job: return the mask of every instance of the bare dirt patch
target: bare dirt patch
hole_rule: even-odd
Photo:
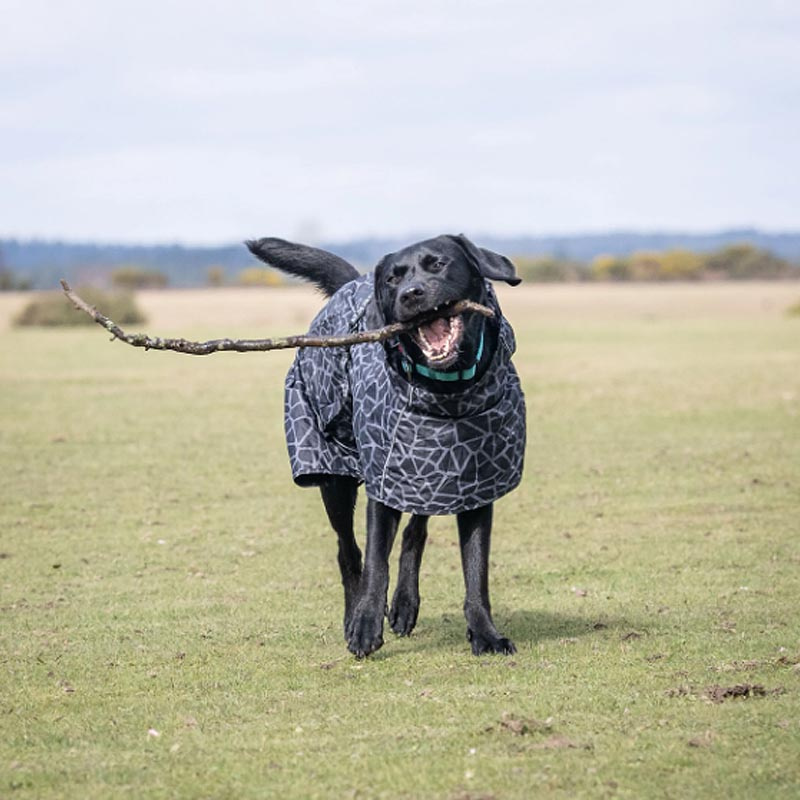
[[[786,690],[782,687],[767,689],[761,684],[742,683],[729,686],[713,685],[701,689],[697,689],[690,686],[680,686],[666,691],[667,697],[684,697],[691,696],[718,704],[731,700],[759,698],[784,694]]]
[[[485,733],[501,732],[521,737],[532,737],[537,740],[530,747],[535,750],[580,749],[592,749],[592,745],[578,742],[553,730],[553,719],[540,720],[520,717],[504,711],[498,724],[490,726],[485,729]]]

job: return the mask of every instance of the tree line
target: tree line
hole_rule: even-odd
[[[800,279],[800,264],[781,257],[768,250],[749,243],[726,244],[708,253],[679,248],[656,251],[637,251],[627,255],[598,255],[587,261],[556,255],[520,255],[511,257],[521,278],[529,282],[628,281],[675,281]],[[127,290],[163,288],[171,284],[168,272],[142,265],[129,264],[121,266],[94,267],[88,284]],[[288,281],[277,271],[261,266],[248,266],[233,273],[220,264],[212,264],[189,285],[263,287],[284,286]],[[30,276],[20,275],[3,264],[0,253],[0,291],[22,291],[35,288]]]
[[[708,253],[677,248],[660,251],[638,251],[628,255],[599,255],[587,262],[550,255],[512,257],[521,278],[531,282],[605,281],[673,281],[781,279],[800,278],[800,265],[778,256],[766,249],[747,243],[727,245]]]

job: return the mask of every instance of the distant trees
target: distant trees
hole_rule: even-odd
[[[211,287],[219,287],[224,285],[226,277],[224,266],[212,266],[208,268],[206,273],[207,285]]]
[[[778,257],[768,251],[746,243],[729,245],[709,255],[706,261],[707,269],[716,276],[732,279],[765,278],[783,278],[798,274],[798,268],[793,266],[786,260]]]
[[[687,250],[679,249],[671,249],[660,254],[660,269],[656,275],[655,280],[696,280],[702,278],[705,268],[705,257],[701,254]]]
[[[589,273],[590,277],[596,280],[605,281],[612,280],[617,281],[628,280],[632,278],[630,266],[627,259],[609,255],[601,255],[594,258],[591,263]]]
[[[586,265],[574,260],[552,256],[524,256],[513,259],[518,273],[524,280],[532,282],[558,282],[584,280],[588,278]]]
[[[163,288],[167,286],[169,280],[165,274],[157,270],[148,270],[135,265],[126,265],[112,270],[110,274],[111,283],[115,288],[132,290],[141,289]]]
[[[11,270],[0,266],[0,291],[27,291],[31,289],[31,280],[19,277]]]
[[[512,259],[524,281],[538,282],[589,280],[596,281],[682,281],[725,279],[740,280],[757,279],[800,278],[800,265],[795,265],[766,250],[747,243],[728,245],[707,254],[678,248],[661,251],[639,251],[623,256],[609,254],[596,256],[588,265],[569,259],[547,256],[534,257],[524,256]]]
[[[668,247],[663,237],[647,248],[631,252],[624,249],[633,242],[624,236],[618,240],[606,237],[601,244],[620,251],[590,257],[596,248],[584,248],[584,260],[559,253],[575,251],[577,246],[568,240],[560,240],[544,245],[553,247],[554,254],[524,252],[512,258],[521,277],[532,283],[599,281],[604,282],[800,279],[800,259],[788,260],[750,242],[728,243],[708,252],[680,247]],[[67,265],[57,257],[58,249],[53,250],[54,264],[37,263],[21,260],[19,245],[0,240],[0,291],[19,291],[56,286],[61,276],[77,284],[128,290],[155,289],[171,286],[210,286],[276,287],[294,283],[274,270],[260,265],[229,264],[222,257],[225,249],[210,251],[205,262],[182,263],[180,248],[157,248],[160,260],[111,260],[115,253],[110,253],[108,261],[91,260],[91,247],[84,262]],[[800,253],[800,233],[796,247]],[[49,246],[42,245],[49,254]]]
[[[28,291],[31,287],[31,280],[18,277],[13,271],[7,268],[4,256],[2,249],[0,249],[0,291]]]
[[[283,280],[280,274],[272,268],[250,267],[239,272],[237,281],[240,286],[251,287],[275,287],[283,285]]]
[[[667,281],[672,280],[697,280],[704,276],[704,258],[701,254],[681,249],[673,249],[662,252],[637,252],[623,257],[606,255],[596,257],[590,264],[590,275],[595,280]]]

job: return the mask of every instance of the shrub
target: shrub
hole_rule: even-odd
[[[213,287],[219,287],[224,285],[226,278],[225,269],[221,266],[213,266],[208,268],[207,273],[207,285]]]
[[[276,287],[282,285],[283,282],[281,277],[274,269],[255,267],[250,267],[241,271],[238,276],[238,283],[243,286],[250,287]]]
[[[662,275],[662,254],[657,252],[637,251],[632,254],[628,259],[631,280],[642,281],[651,281],[660,280]]]
[[[11,270],[4,268],[0,268],[0,291],[27,291],[31,289],[31,280],[17,277]]]
[[[111,273],[111,281],[112,285],[118,288],[127,289],[164,288],[168,283],[168,279],[166,275],[156,270],[148,270],[134,266],[126,266],[115,269]]]
[[[38,294],[14,317],[13,324],[19,326],[70,326],[96,324],[88,315],[76,309],[62,292],[47,292]],[[145,317],[137,306],[131,293],[127,292],[106,293],[92,288],[85,288],[77,291],[89,304],[93,305],[105,315],[120,324],[145,322]]]
[[[564,258],[550,256],[524,257],[520,256],[512,259],[516,267],[518,275],[525,281],[534,282],[555,282],[578,281],[586,278],[586,269],[581,263]]]
[[[705,265],[703,256],[691,251],[680,249],[672,249],[662,252],[653,252],[639,251],[624,257],[609,255],[598,256],[591,264],[591,275],[596,280],[611,280],[620,281],[624,280],[647,281],[696,280],[703,276]]]
[[[729,245],[709,255],[706,260],[706,268],[712,274],[733,279],[781,278],[790,276],[793,271],[791,265],[785,260],[764,249],[759,248],[747,243]]]
[[[631,279],[630,263],[627,259],[609,255],[599,255],[591,261],[590,274],[596,280],[609,280],[622,281]]]
[[[795,316],[800,317],[800,300],[799,300],[793,304],[787,309],[786,313],[790,316]]]
[[[692,251],[676,248],[667,251],[660,254],[661,271],[659,277],[663,280],[695,280],[701,277],[705,268],[704,257]]]

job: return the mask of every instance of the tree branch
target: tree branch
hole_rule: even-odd
[[[475,312],[487,317],[493,316],[493,311],[485,306],[468,300],[461,300],[446,309],[422,315],[411,322],[394,323],[378,329],[337,336],[322,337],[307,335],[297,335],[268,339],[220,339],[201,342],[195,342],[180,338],[161,338],[142,333],[128,334],[114,322],[85,301],[70,288],[63,278],[60,282],[66,296],[77,309],[87,314],[98,324],[111,333],[113,337],[132,346],[156,350],[166,350],[195,355],[205,355],[223,351],[246,352],[308,347],[342,347],[382,341],[403,332],[411,330],[421,323],[443,316],[454,316],[467,311]]]

